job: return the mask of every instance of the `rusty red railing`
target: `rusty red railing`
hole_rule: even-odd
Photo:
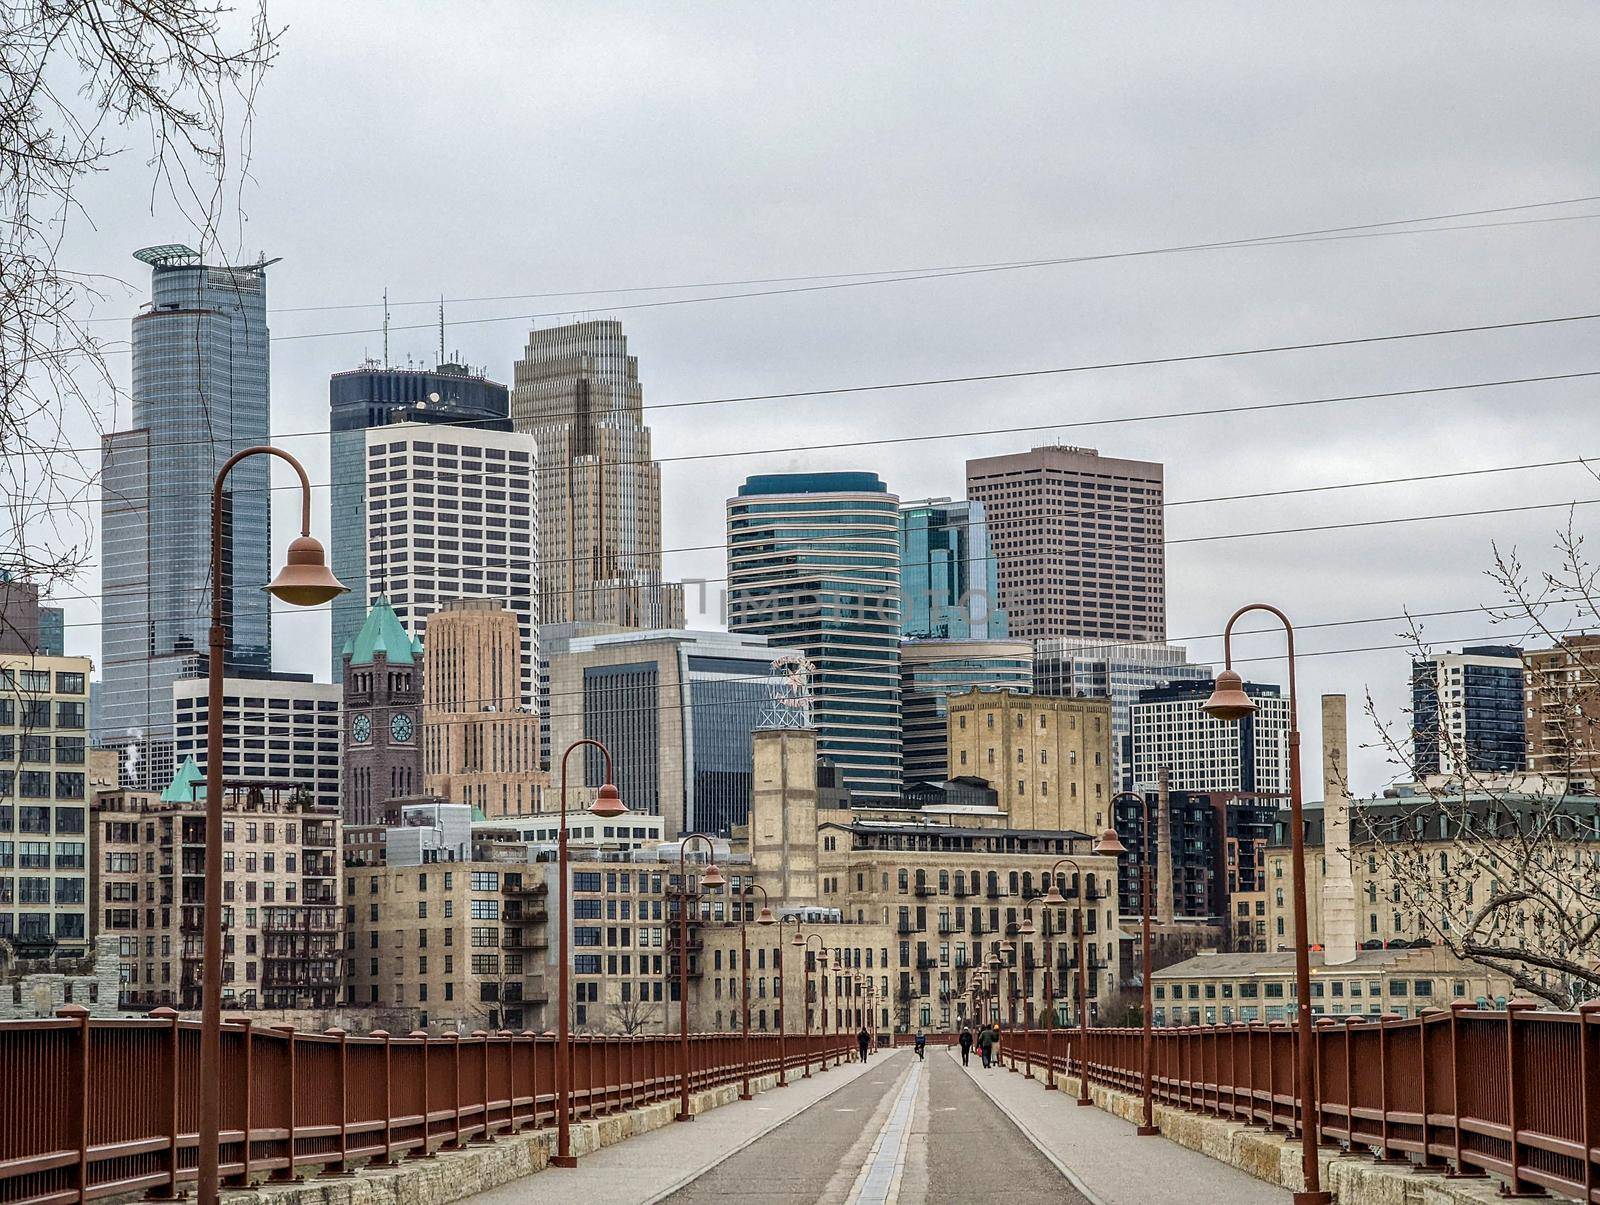
[[[1584,1004],[1576,1014],[1537,1010],[1532,1002],[1512,1001],[1505,1009],[1485,1011],[1461,1004],[1414,1018],[1321,1017],[1314,1031],[1319,1130],[1324,1141],[1457,1176],[1497,1175],[1509,1193],[1534,1195],[1541,1187],[1588,1202],[1600,1201],[1600,1004]],[[1156,1101],[1298,1136],[1301,1119],[1294,1025],[1284,1022],[1154,1028],[1151,1087]],[[1084,1051],[1077,1030],[1056,1029],[1051,1042],[1056,1072],[1077,1076],[1086,1061],[1089,1080],[1137,1094],[1142,1088],[1140,1029],[1091,1029]],[[1013,1067],[1044,1068],[1044,1030],[1006,1030],[1002,1035],[1001,1058]]]
[[[312,1034],[235,1022],[222,1027],[221,1173],[233,1185],[257,1176],[290,1181],[308,1167],[337,1175],[357,1163],[387,1164],[554,1123],[557,1044],[553,1036],[505,1031],[464,1036]],[[197,1173],[199,1025],[166,1010],[138,1020],[93,1019],[70,1006],[53,1020],[0,1022],[0,1202],[66,1202],[141,1191],[169,1200]],[[599,1117],[678,1094],[681,1041],[676,1035],[643,1037],[575,1036],[571,1045],[573,1118]],[[691,1034],[689,1078],[692,1091],[733,1082],[743,1073],[744,1045],[738,1034]],[[788,1035],[783,1046],[788,1069],[851,1052],[852,1037]],[[773,1074],[779,1070],[779,1037],[764,1033],[750,1036],[751,1075]]]

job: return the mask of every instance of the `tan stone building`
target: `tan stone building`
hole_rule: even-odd
[[[977,689],[948,698],[948,728],[951,776],[983,777],[999,794],[999,806],[1017,828],[1099,833],[1109,824],[1112,790],[1111,707],[1110,700],[1046,696]]]
[[[340,1001],[339,817],[335,808],[310,802],[302,787],[267,783],[224,783],[223,994],[226,1006],[237,1011],[331,1007]],[[199,1008],[203,929],[205,818],[203,775],[189,758],[163,793],[113,789],[99,794],[92,810],[95,853],[91,883],[96,933],[117,939],[123,1007],[145,1009],[162,1005],[186,1009]]]
[[[1583,635],[1565,639],[1553,649],[1524,651],[1526,706],[1526,767],[1531,774],[1593,777],[1600,774],[1600,635]]]
[[[477,807],[489,816],[522,815],[537,812],[548,777],[540,768],[540,717],[521,703],[522,654],[519,618],[493,598],[451,600],[429,618],[425,653],[422,733],[424,790],[428,794]]]

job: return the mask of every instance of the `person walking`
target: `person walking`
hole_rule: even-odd
[[[867,1028],[863,1025],[856,1036],[860,1061],[864,1063],[867,1059],[870,1042],[870,1036]]]
[[[986,1069],[991,1066],[992,1050],[994,1035],[992,1028],[986,1025],[980,1030],[977,1040],[980,1050],[982,1062],[982,1066]]]
[[[914,1038],[914,1045],[915,1051],[919,1059],[925,1059],[926,1040],[927,1041],[925,1032],[919,1027]]]
[[[959,1034],[958,1040],[961,1052],[962,1065],[968,1065],[971,1048],[973,1044],[973,1036],[969,1027],[963,1026]]]

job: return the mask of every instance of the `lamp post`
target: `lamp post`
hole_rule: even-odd
[[[1064,906],[1067,902],[1060,892],[1056,873],[1063,864],[1071,866],[1079,881],[1078,906],[1075,912],[1075,952],[1077,969],[1080,1088],[1077,1103],[1080,1107],[1093,1104],[1089,1089],[1088,1055],[1089,1005],[1086,958],[1086,907],[1088,891],[1086,876],[1077,861],[1070,857],[1062,857],[1055,862],[1050,872],[1050,884],[1044,900],[1049,907]],[[1094,855],[1113,856],[1126,851],[1113,829],[1106,829],[1091,848]]]
[[[214,479],[211,502],[211,546],[209,584],[212,604],[209,632],[204,906],[201,1045],[200,1050],[198,1189],[199,1205],[214,1205],[219,1196],[220,1071],[223,857],[223,721],[225,664],[227,635],[223,602],[224,482],[231,470],[242,461],[256,455],[275,456],[287,462],[299,476],[302,495],[302,534],[289,545],[284,566],[265,592],[293,606],[316,606],[344,593],[346,589],[328,570],[323,546],[311,536],[311,488],[305,469],[291,454],[265,444],[240,450],[224,463]]]
[[[790,944],[803,946],[804,942],[800,932],[801,916],[795,915],[779,917],[779,934],[775,954],[775,970],[778,1006],[777,1019],[778,1024],[780,1069],[778,1087],[787,1087],[786,1030],[785,1018],[786,1010],[786,957],[784,953],[783,925],[793,920],[796,927],[795,936]],[[809,1053],[806,1068],[809,1073]]]
[[[810,1051],[811,1007],[809,996],[810,972],[806,969],[805,960],[810,954],[810,942],[814,939],[818,941],[817,957],[820,983],[819,1008],[824,1049],[820,1062],[820,1070],[828,1070],[826,1043],[828,1028],[827,988],[826,965],[828,951],[825,938],[818,932],[803,936],[797,931],[794,943],[802,948],[802,971],[806,989],[803,993],[804,1017],[807,1040],[807,1052],[804,1078],[810,1078]]]
[[[568,762],[572,753],[581,746],[600,750],[605,760],[605,780],[589,810],[596,818],[611,819],[628,812],[613,782],[613,763],[609,749],[601,741],[583,737],[566,747],[561,758],[560,818],[558,832],[558,937],[559,959],[558,982],[558,1041],[556,1075],[557,1099],[557,1151],[550,1161],[557,1168],[576,1168],[576,1157],[571,1154],[570,1120],[571,1106],[570,962],[568,922],[569,904],[569,855],[567,825]]]
[[[689,1105],[690,1045],[687,1021],[688,945],[688,915],[691,899],[687,874],[686,854],[690,843],[697,840],[705,843],[709,858],[714,856],[714,846],[710,837],[702,833],[691,833],[680,841],[679,874],[680,901],[679,912],[680,1084],[680,1107],[675,1120],[685,1122],[694,1120]],[[727,883],[714,861],[708,861],[707,869],[700,877],[700,887],[715,889]]]
[[[1240,676],[1231,668],[1231,637],[1235,623],[1244,615],[1257,610],[1275,617],[1285,629],[1288,670],[1288,763],[1291,819],[1293,912],[1295,927],[1295,967],[1299,1000],[1297,1018],[1297,1050],[1298,1082],[1302,1113],[1302,1164],[1306,1189],[1293,1194],[1294,1205],[1327,1205],[1332,1196],[1321,1189],[1317,1152],[1319,1124],[1317,1087],[1313,1062],[1313,1022],[1310,981],[1307,908],[1296,686],[1296,664],[1294,630],[1287,616],[1275,606],[1252,602],[1232,613],[1224,629],[1224,670],[1215,679],[1214,690],[1202,708],[1210,717],[1223,721],[1238,721],[1255,712],[1257,704],[1245,693]]]
[[[749,960],[746,913],[748,904],[747,897],[752,889],[762,892],[763,906],[756,919],[757,925],[770,926],[776,923],[766,890],[759,884],[746,880],[741,891],[739,925],[741,945],[742,1050],[742,1076],[740,1100],[749,1100],[752,1096],[750,1089],[750,1035]]]
[[[1044,985],[1045,1025],[1045,1042],[1046,1090],[1054,1090],[1053,1059],[1053,1024],[1054,1004],[1048,943],[1049,917],[1046,913],[1046,946],[1042,960]],[[1023,919],[1018,926],[1018,934],[1024,938],[1034,936],[1037,930],[1030,911],[1033,905],[1044,902],[1044,896],[1028,899],[1023,906]],[[1025,1078],[1032,1078],[1031,1044],[1025,1052],[1026,1073]]]
[[[805,935],[800,928],[801,920],[796,916],[796,933],[790,943],[799,950],[802,991],[802,1005],[804,1036],[804,1067],[802,1079],[811,1077],[811,1026],[812,1010],[810,996],[810,986],[811,978],[807,965],[809,954],[809,944],[812,937],[818,937],[819,943],[823,940],[819,934]]]
[[[1151,860],[1151,828],[1148,797],[1143,793],[1127,791],[1116,794],[1111,801],[1112,810],[1123,800],[1133,800],[1140,808],[1141,875],[1140,895],[1141,905],[1142,985],[1141,1068],[1143,1119],[1136,1132],[1138,1136],[1157,1136],[1160,1132],[1154,1121],[1153,1108],[1152,1059],[1153,1044],[1152,1013]],[[1159,851],[1164,858],[1170,856],[1169,851]]]

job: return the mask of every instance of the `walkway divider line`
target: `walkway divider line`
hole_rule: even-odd
[[[846,1205],[895,1205],[899,1198],[917,1093],[924,1067],[924,1060],[919,1058],[912,1062],[892,1107],[846,1200]]]
[[[809,1104],[771,1122],[772,1123],[678,1180],[661,1191],[641,1201],[639,1205],[656,1205],[670,1197],[748,1147],[768,1136],[775,1131],[862,1077],[866,1072],[863,1068],[857,1074],[844,1079],[831,1087]]]
[[[1072,1186],[1091,1205],[1107,1205],[1104,1199],[1095,1194],[1072,1169],[1053,1153],[1022,1118],[994,1095],[984,1088],[983,1076],[971,1066],[961,1066],[958,1056],[952,1055],[953,1059],[961,1069],[978,1087],[983,1094]]]

